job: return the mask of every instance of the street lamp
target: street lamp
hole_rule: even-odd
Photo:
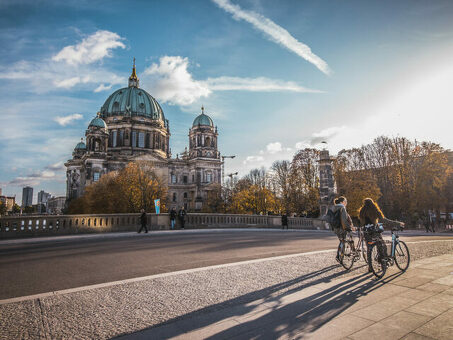
[[[228,158],[232,159],[236,157],[235,155],[230,155],[232,156],[221,156],[222,160],[222,186],[224,186],[225,169],[224,166],[225,168],[225,159]]]

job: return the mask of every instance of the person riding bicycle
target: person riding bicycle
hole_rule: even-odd
[[[368,225],[372,225],[375,227],[380,222],[390,226],[404,228],[404,223],[386,218],[376,202],[375,202],[370,198],[366,198],[363,200],[363,204],[359,211],[359,215],[360,225],[363,227]],[[382,242],[384,242],[381,233],[375,232],[372,236]],[[367,239],[367,256],[368,256],[370,249],[368,242],[371,240]],[[384,254],[387,255],[387,248],[383,246]],[[372,272],[370,261],[368,271]]]
[[[344,244],[344,242],[347,232],[352,231],[353,225],[352,220],[346,210],[347,200],[344,196],[340,196],[334,200],[334,206],[330,208],[335,215],[340,210],[340,223],[341,221],[340,227],[334,230],[339,240]],[[337,251],[336,261],[340,262],[340,255]]]

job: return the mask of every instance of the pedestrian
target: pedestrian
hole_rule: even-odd
[[[184,207],[181,207],[179,211],[178,212],[178,218],[181,225],[181,229],[184,229],[185,225],[185,221],[186,211],[185,212]]]
[[[377,228],[378,223],[382,222],[388,225],[404,228],[404,223],[398,221],[394,221],[386,218],[377,203],[376,203],[370,198],[365,198],[359,212],[359,217],[361,226],[372,225]],[[382,236],[380,232],[375,232],[377,233],[373,233],[372,237],[376,238],[383,242]],[[369,253],[370,249],[368,243],[371,239],[367,239],[367,257],[369,257]],[[368,271],[372,273],[371,265],[371,261],[368,261]],[[388,253],[386,247],[384,247],[384,254]]]
[[[347,200],[344,196],[340,196],[334,200],[334,206],[330,208],[333,214],[339,216],[339,227],[334,229],[334,233],[335,232],[340,242],[344,244],[345,239],[347,232],[352,231],[353,224],[351,218],[347,212],[346,208],[347,204]],[[336,261],[340,262],[340,254],[338,249],[336,257]]]
[[[147,223],[147,217],[146,213],[144,209],[142,209],[140,218],[141,226],[138,232],[139,234],[144,228],[146,234],[147,232],[148,234]]]
[[[177,214],[177,213],[174,207],[173,207],[170,212],[170,220],[171,230],[173,230],[175,226],[175,221]]]
[[[287,213],[283,213],[281,217],[282,229],[285,229],[285,226],[287,230],[288,228],[288,218]]]

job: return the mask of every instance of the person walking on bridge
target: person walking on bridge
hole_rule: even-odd
[[[178,215],[179,221],[181,225],[181,229],[184,229],[185,225],[185,221],[186,211],[185,212],[184,207],[181,207],[179,211],[178,210]]]
[[[347,204],[347,200],[345,196],[340,196],[334,200],[334,206],[330,209],[335,216],[339,215],[338,228],[334,228],[334,232],[335,232],[340,242],[343,244],[347,233],[351,231],[353,227],[352,220],[346,209]],[[340,262],[340,255],[337,251],[336,261]]]
[[[144,209],[142,209],[140,218],[141,226],[138,232],[139,234],[144,228],[146,234],[147,232],[148,234],[147,223],[147,217],[146,213]]]

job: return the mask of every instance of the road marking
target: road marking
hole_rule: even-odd
[[[157,274],[146,276],[98,284],[84,286],[38,294],[12,298],[0,300],[0,305],[9,303],[20,302],[53,296],[66,294],[88,290],[108,287],[130,283],[138,282],[152,279],[161,278],[180,275],[184,274],[224,268],[249,264],[259,263],[282,259],[290,258],[307,255],[312,255],[333,252],[337,249],[329,249],[327,250],[323,250],[301,253],[277,256],[258,259],[241,261],[237,262],[209,266],[189,269],[166,273]]]
[[[83,291],[120,285],[154,279],[180,275],[216,269],[226,268],[243,265],[250,264],[260,263],[277,260],[297,257],[302,256],[336,252],[336,249],[329,249],[327,250],[322,250],[300,253],[270,257],[258,259],[235,262],[183,270],[146,276],[98,284],[90,285],[67,289],[31,295],[0,300],[0,305],[26,301],[52,296],[61,295]],[[448,242],[453,240],[426,240],[424,241],[417,241],[405,242],[412,244],[421,243]]]

